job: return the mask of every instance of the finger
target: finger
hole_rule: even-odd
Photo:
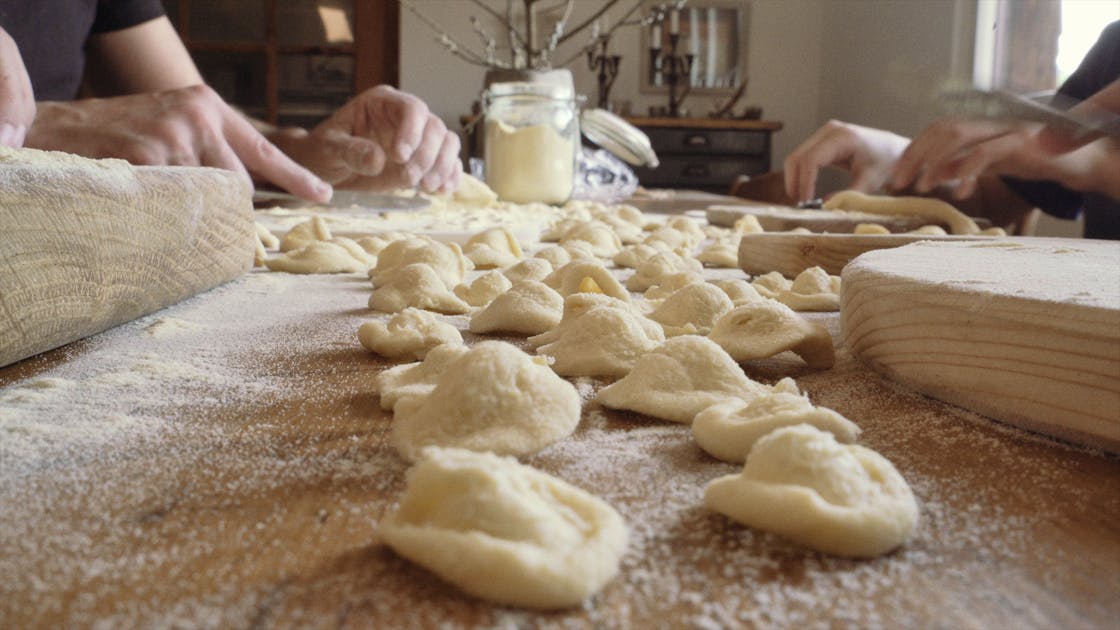
[[[366,176],[376,176],[384,170],[386,163],[386,156],[384,150],[375,142],[365,138],[352,136],[338,131],[332,131],[322,136],[323,149],[345,164],[351,173]]]
[[[372,99],[369,103],[370,127],[392,161],[399,164],[407,163],[413,158],[413,154],[421,145],[429,116],[429,110],[422,100],[410,94],[401,92],[387,86],[380,86],[373,89]]]
[[[447,181],[452,179],[455,171],[461,170],[458,157],[459,147],[458,135],[445,133],[441,146],[437,154],[436,160],[428,174],[424,176],[421,183],[424,190],[434,192],[442,189]]]
[[[252,179],[245,166],[227,143],[224,140],[207,145],[200,154],[200,164],[232,171],[238,174],[247,185],[252,189]]]
[[[434,116],[429,116],[420,143],[409,160],[405,165],[406,173],[412,185],[420,184],[426,177],[430,180],[439,177],[439,173],[433,173],[433,168],[440,154],[444,139],[448,134],[445,126],[441,120]],[[438,187],[439,183],[430,189]]]
[[[826,166],[840,163],[852,157],[854,149],[846,135],[835,133],[831,133],[824,138],[807,154],[795,165],[797,184],[795,200],[800,201],[811,199],[815,196],[818,177],[820,169]]]
[[[222,118],[222,129],[225,139],[232,150],[248,170],[273,183],[297,196],[316,202],[325,203],[330,200],[333,190],[330,185],[291,159],[254,129],[247,120],[223,103],[219,103],[223,107]]]
[[[787,196],[797,201],[801,201],[812,198],[815,187],[815,171],[812,176],[812,181],[806,182],[801,174],[806,171],[801,166],[814,152],[819,144],[823,142],[825,138],[835,133],[839,124],[837,121],[830,121],[818,129],[792,152],[787,157],[783,164],[785,191]]]

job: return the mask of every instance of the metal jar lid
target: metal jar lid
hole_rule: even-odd
[[[588,139],[627,162],[635,166],[647,166],[655,169],[660,163],[647,135],[639,129],[618,116],[603,109],[586,109],[582,111],[580,124],[583,133]]]

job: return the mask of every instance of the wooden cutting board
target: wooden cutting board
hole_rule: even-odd
[[[754,215],[764,230],[771,232],[788,231],[797,228],[805,228],[813,232],[822,232],[851,234],[858,225],[864,223],[882,225],[893,233],[905,232],[919,228],[925,225],[939,225],[944,228],[949,227],[924,217],[875,214],[863,212],[830,210],[800,209],[782,206],[764,205],[712,205],[707,208],[707,221],[714,225],[729,227],[746,215]]]
[[[851,260],[868,251],[898,247],[921,241],[982,241],[997,238],[989,236],[897,234],[837,234],[770,232],[744,234],[740,240],[738,259],[740,268],[751,274],[762,274],[775,271],[792,278],[809,267],[819,266],[830,274],[839,275],[844,266]]]
[[[1120,452],[1120,243],[1086,240],[1034,239],[1020,243],[1012,240],[991,243],[927,242],[864,254],[844,268],[841,316],[843,340],[856,355],[887,376],[927,394],[1017,426],[1080,443]]]
[[[0,148],[0,260],[5,263],[0,275],[0,367],[152,312],[242,275],[251,268],[255,246],[250,190],[234,173],[210,168],[168,167],[134,167],[120,160],[90,160],[67,154]]]

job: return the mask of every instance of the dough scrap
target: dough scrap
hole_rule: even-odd
[[[560,246],[567,246],[574,242],[581,241],[587,243],[592,254],[599,258],[609,258],[618,254],[622,248],[621,240],[612,228],[606,224],[598,221],[580,222],[565,233],[560,241]]]
[[[541,281],[551,273],[554,269],[552,265],[549,261],[542,258],[528,258],[517,263],[503,270],[502,273],[514,284],[527,281]]]
[[[419,262],[395,269],[385,283],[378,285],[371,295],[368,304],[369,308],[383,312],[394,313],[412,307],[448,314],[462,314],[470,311],[470,306],[448,289],[435,270],[427,264]]]
[[[777,300],[797,311],[838,311],[840,307],[840,292],[841,280],[839,276],[832,276],[817,265],[804,270],[793,280],[789,290],[782,290],[778,292]]]
[[[732,302],[722,290],[712,284],[701,282],[684,286],[667,297],[648,317],[664,325],[667,337],[679,334],[708,334],[713,324],[724,314],[733,308]]]
[[[458,329],[450,324],[439,319],[430,312],[414,308],[407,308],[385,322],[377,320],[364,322],[358,329],[358,339],[365,348],[379,355],[395,359],[410,357],[421,360],[434,348],[442,344],[463,344],[462,336]]]
[[[612,274],[605,267],[595,262],[576,260],[557,269],[544,279],[544,283],[556,290],[563,296],[579,292],[580,285],[585,278],[590,278],[599,288],[601,292],[626,302],[630,302],[630,294]]]
[[[606,303],[591,306],[564,320],[555,330],[554,340],[539,347],[537,353],[551,358],[552,369],[558,374],[565,376],[626,376],[640,356],[656,348],[665,338],[660,326],[641,316],[620,302],[621,307]]]
[[[471,595],[500,604],[545,609],[573,607],[598,592],[617,575],[627,544],[627,528],[621,516],[607,503],[584,490],[509,458],[463,450],[430,447],[408,472],[406,490],[398,506],[379,523],[379,537],[397,553],[422,566]]]
[[[691,423],[696,415],[708,407],[729,397],[738,397],[748,401],[772,389],[747,377],[740,366],[721,348],[707,338],[694,335],[686,335],[670,339],[652,351],[639,357],[629,374],[598,392],[595,400],[606,407],[629,410],[658,418],[686,424]]]
[[[926,217],[935,221],[948,225],[952,234],[976,234],[981,230],[972,219],[962,213],[949,203],[939,199],[924,197],[898,197],[869,195],[855,190],[846,190],[837,193],[830,197],[822,204],[822,208],[828,210],[836,210],[859,211],[877,214]]]
[[[430,350],[423,361],[396,366],[379,372],[375,378],[375,386],[380,396],[380,407],[391,411],[399,400],[410,397],[425,397],[433,390],[439,377],[452,362],[467,352],[467,346],[460,344],[443,344]]]
[[[773,532],[818,551],[847,557],[870,558],[883,554],[903,544],[913,534],[919,515],[917,503],[908,485],[890,461],[867,447],[839,444],[832,434],[807,425],[796,425],[775,430],[759,440],[751,450],[741,473],[718,478],[707,485],[704,497],[705,506],[750,527]]]
[[[325,220],[320,216],[316,215],[310,219],[294,226],[283,237],[280,242],[279,248],[282,253],[300,249],[314,241],[328,241],[333,237]]]
[[[766,300],[759,302],[746,303],[736,307],[724,315],[714,324],[708,338],[720,346],[737,361],[743,362],[755,359],[767,358],[788,350],[798,355],[811,367],[817,369],[827,369],[832,367],[835,361],[835,353],[831,337],[826,329],[803,318],[787,306],[774,300]]]
[[[457,243],[442,243],[426,237],[416,237],[393,242],[383,249],[378,256],[377,265],[369,272],[369,276],[376,287],[391,281],[402,268],[415,263],[424,263],[434,271],[448,290],[462,282],[467,271],[473,269],[473,264],[463,254],[461,249]]]
[[[472,306],[483,307],[492,302],[495,298],[509,290],[513,285],[509,278],[501,272],[494,269],[481,275],[469,284],[464,283],[457,285],[454,289],[454,294]]]
[[[454,447],[520,456],[531,454],[571,434],[578,424],[581,413],[579,394],[573,385],[555,374],[541,357],[534,358],[511,344],[498,341],[482,341],[448,364],[438,378],[434,388],[427,396],[403,397],[393,406],[394,416],[390,439],[394,447],[406,460],[414,461],[425,446]]]
[[[699,446],[714,457],[732,463],[743,463],[754,444],[765,435],[778,428],[800,424],[807,424],[831,433],[842,443],[852,443],[857,441],[861,432],[858,426],[840,414],[830,409],[813,405],[806,396],[787,392],[777,392],[761,395],[748,402],[740,399],[729,399],[711,406],[698,414],[692,424],[692,435]]]
[[[491,269],[499,267],[506,267],[514,264],[524,257],[522,248],[516,237],[508,228],[500,227],[485,230],[471,237],[463,247],[464,254],[470,259],[476,269]]]
[[[561,319],[564,301],[559,293],[540,282],[528,281],[516,285],[496,298],[484,309],[473,316],[469,326],[470,331],[476,333],[506,332],[527,335],[535,335],[549,330],[557,326]]]
[[[684,257],[672,252],[660,252],[638,265],[634,274],[627,279],[626,288],[632,291],[644,291],[652,286],[660,284],[665,276],[676,273],[689,272],[700,274],[703,270],[702,263],[691,257]]]
[[[368,267],[357,260],[343,247],[334,243],[323,241],[310,241],[301,248],[288,251],[278,256],[265,260],[264,264],[272,271],[285,272],[297,274],[313,274],[346,273],[363,271]]]

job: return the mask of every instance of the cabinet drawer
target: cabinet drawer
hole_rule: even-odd
[[[658,154],[689,153],[718,153],[744,155],[764,155],[769,153],[769,131],[720,130],[704,129],[697,128],[685,129],[647,128],[642,129],[649,137],[653,147]]]
[[[769,171],[769,156],[746,158],[724,159],[699,156],[668,155],[663,157],[657,169],[634,169],[643,186],[688,188],[693,187],[718,187],[729,188],[731,182],[740,174],[755,175]]]

